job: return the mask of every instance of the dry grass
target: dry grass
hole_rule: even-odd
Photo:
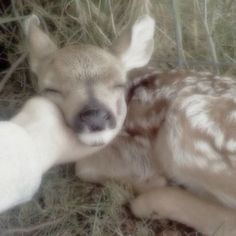
[[[169,68],[182,67],[209,70],[223,74],[236,75],[236,2],[232,0],[138,0],[51,0],[12,0],[8,6],[3,7],[4,1],[0,1],[0,50],[0,66],[2,70],[0,74],[0,118],[10,117],[22,103],[26,99],[35,91],[36,85],[35,79],[29,72],[26,60],[24,37],[22,26],[23,21],[32,11],[41,17],[45,30],[49,31],[57,43],[61,46],[78,42],[95,44],[105,48],[110,46],[113,38],[117,36],[123,28],[132,22],[139,15],[148,12],[156,18],[156,50],[153,61],[159,68]],[[69,166],[53,168],[45,177],[41,189],[32,202],[4,214],[0,215],[0,235],[52,235],[111,236],[134,235],[147,236],[164,234],[168,230],[173,230],[182,233],[179,235],[197,235],[187,228],[165,221],[155,222],[135,220],[124,207],[120,206],[133,196],[126,188],[113,184],[103,187],[82,183],[73,176],[73,167]]]

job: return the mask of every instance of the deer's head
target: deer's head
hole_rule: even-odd
[[[125,32],[114,44],[110,50],[105,50],[95,46],[81,44],[59,48],[47,34],[40,29],[40,22],[37,16],[33,15],[25,22],[25,29],[29,50],[31,70],[35,73],[38,79],[38,87],[39,91],[50,99],[59,107],[63,114],[66,122],[77,135],[78,139],[83,143],[87,145],[103,145],[111,141],[120,130],[126,115],[125,86],[127,78],[126,75],[130,70],[146,65],[149,61],[151,57],[153,49],[154,21],[151,17],[147,16],[140,17],[134,24],[130,31]]]

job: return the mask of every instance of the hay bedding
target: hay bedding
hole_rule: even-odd
[[[150,11],[155,17],[157,22],[156,49],[154,56],[154,62],[161,68],[174,68],[178,66],[190,68],[211,70],[223,74],[236,75],[236,2],[232,0],[194,0],[190,1],[182,0],[129,0],[125,1],[119,0],[62,0],[58,1],[38,0],[33,1],[27,0],[1,0],[0,6],[0,119],[10,118],[22,104],[26,100],[35,93],[36,80],[29,72],[28,65],[25,59],[25,52],[24,37],[22,29],[22,21],[29,13],[34,12],[42,17],[44,24],[61,46],[78,42],[90,43],[105,47],[110,46],[111,42],[127,24],[131,23],[138,15]],[[129,198],[133,197],[131,191],[126,187],[111,183],[104,187],[81,182],[75,178],[72,164],[53,168],[45,175],[41,188],[32,201],[0,215],[0,235],[47,235],[70,236],[75,235],[92,236],[141,236],[168,235],[170,231],[177,233],[171,235],[200,235],[192,230],[178,224],[164,220],[152,222],[134,219],[128,210],[123,205]]]

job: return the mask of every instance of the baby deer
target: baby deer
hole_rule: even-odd
[[[235,175],[236,133],[236,100],[234,96],[236,92],[236,82],[231,78],[214,76],[206,73],[182,72],[158,73],[154,71],[135,81],[129,90],[129,111],[124,127],[118,137],[99,153],[78,162],[77,173],[84,180],[103,183],[110,178],[131,183],[142,194],[131,203],[131,208],[135,215],[141,217],[163,217],[178,221],[193,227],[199,231],[208,235],[236,235],[236,188],[234,184]],[[126,114],[125,92],[122,88],[126,81],[126,73],[131,70],[146,65],[151,57],[153,46],[154,21],[146,16],[136,21],[130,33],[123,35],[109,52],[93,46],[79,45],[58,49],[52,41],[39,27],[38,17],[32,17],[28,22],[26,29],[29,44],[31,68],[37,74],[39,81],[39,90],[59,107],[69,128],[76,134],[80,143],[89,146],[105,147],[120,131]],[[176,182],[184,188],[172,186],[168,181]]]
[[[37,16],[33,15],[26,21],[25,30],[29,47],[30,61],[30,66],[33,72],[37,75],[39,92],[48,98],[56,104],[62,112],[66,123],[77,135],[79,141],[86,145],[93,146],[103,146],[109,143],[119,132],[123,124],[126,114],[125,89],[127,74],[132,69],[141,67],[147,64],[151,57],[153,49],[154,21],[151,17],[147,16],[140,17],[132,27],[131,31],[124,33],[112,46],[109,50],[102,49],[96,46],[80,44],[66,47],[59,49],[46,33],[41,30],[39,26],[40,22]]]
[[[168,218],[190,226],[207,235],[231,236],[236,235],[236,101],[236,80],[230,77],[216,76],[205,72],[199,73],[195,72],[173,71],[161,73],[149,68],[144,68],[133,74],[134,78],[130,86],[128,94],[128,114],[123,128],[119,135],[111,144],[94,156],[79,161],[76,168],[78,176],[86,181],[103,183],[110,179],[121,181],[133,185],[140,195],[131,202],[131,209],[136,216],[151,218]]]

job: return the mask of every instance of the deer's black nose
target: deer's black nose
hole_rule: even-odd
[[[98,107],[94,107],[86,106],[77,114],[74,121],[74,125],[75,131],[80,132],[86,130],[86,129],[91,132],[96,132],[101,131],[107,128],[113,128],[115,125],[115,119],[112,113],[107,110],[108,109]]]

